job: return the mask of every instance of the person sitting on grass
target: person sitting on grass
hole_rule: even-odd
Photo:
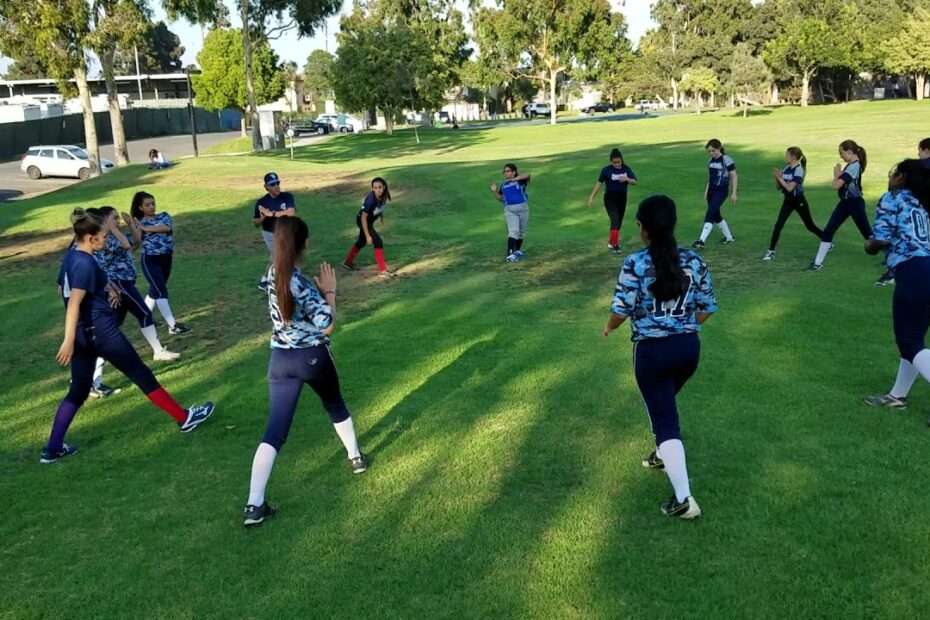
[[[148,155],[150,160],[149,169],[162,169],[170,167],[174,164],[167,160],[161,152],[154,148],[149,151]]]

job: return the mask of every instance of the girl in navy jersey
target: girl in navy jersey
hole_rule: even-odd
[[[62,366],[70,365],[72,379],[69,391],[57,409],[48,443],[40,458],[41,463],[51,463],[77,452],[76,446],[64,444],[64,437],[77,412],[89,395],[95,362],[98,356],[109,362],[140,388],[150,401],[174,419],[182,432],[190,432],[212,415],[214,406],[211,402],[185,410],[163,389],[120,330],[118,316],[113,307],[119,305],[119,292],[108,283],[107,276],[92,255],[102,250],[106,242],[103,218],[76,208],[71,217],[77,247],[68,252],[62,264],[60,278],[66,311],[64,338],[56,358]]]
[[[310,280],[301,270],[302,261],[308,246],[308,227],[299,217],[282,217],[276,224],[274,262],[269,274],[268,301],[273,328],[268,376],[270,399],[270,412],[264,436],[253,458],[249,496],[244,512],[244,526],[257,525],[277,512],[265,499],[265,490],[277,455],[287,438],[297,406],[299,396],[306,383],[316,392],[346,450],[351,471],[356,474],[363,473],[367,467],[365,459],[359,449],[352,418],[344,402],[335,365],[329,347],[330,338],[333,331],[336,305],[336,278],[332,267],[326,263],[320,264],[319,275]]]
[[[503,169],[504,182],[499,186],[493,181],[490,186],[491,191],[504,206],[504,214],[508,232],[506,261],[515,262],[525,257],[522,247],[525,236],[528,219],[528,198],[526,188],[532,176],[528,173],[518,174],[517,167],[515,163],[507,163]]]
[[[852,140],[845,140],[838,147],[839,154],[845,165],[835,164],[832,186],[837,192],[840,199],[823,231],[819,248],[814,260],[805,270],[814,271],[823,269],[823,262],[828,252],[833,249],[834,235],[845,221],[851,217],[865,240],[871,237],[872,231],[867,217],[862,187],[862,174],[866,171],[867,157],[865,149]]]
[[[387,270],[383,247],[383,241],[374,227],[375,222],[380,218],[384,228],[388,227],[383,216],[386,205],[392,199],[387,182],[382,178],[378,177],[371,181],[371,191],[366,195],[362,207],[356,216],[356,224],[360,231],[356,242],[351,248],[342,266],[349,270],[355,270],[354,261],[360,251],[367,245],[373,245],[380,277],[393,277],[394,273]]]
[[[646,468],[665,469],[674,490],[674,496],[660,507],[664,514],[684,519],[700,517],[701,510],[691,494],[675,396],[697,369],[700,352],[698,333],[702,325],[717,309],[709,273],[702,257],[695,252],[679,247],[674,236],[677,215],[674,202],[666,196],[651,196],[640,203],[637,216],[642,238],[647,247],[627,257],[621,269],[608,321],[603,330],[604,339],[629,318],[634,346],[634,372],[653,430],[656,448],[642,463]]]
[[[167,323],[171,334],[187,334],[191,329],[175,320],[169,303],[167,282],[171,274],[173,258],[173,220],[167,212],[157,213],[154,196],[145,192],[136,192],[131,205],[131,214],[141,233],[141,240],[143,251],[140,261],[143,273],[149,284],[149,292],[144,301],[151,312],[157,306]]]
[[[719,243],[723,245],[733,243],[734,239],[722,214],[722,207],[728,196],[734,205],[737,201],[738,179],[735,163],[731,157],[726,154],[721,142],[716,139],[710,139],[704,147],[709,155],[708,172],[708,181],[705,188],[704,196],[707,206],[703,228],[699,238],[691,247],[698,249],[703,249],[715,223],[725,237]]]
[[[628,187],[637,184],[637,178],[633,171],[626,165],[619,149],[614,148],[610,153],[611,165],[603,168],[600,173],[598,180],[595,184],[588,200],[588,208],[592,207],[594,199],[602,186],[606,184],[604,202],[610,221],[609,248],[616,254],[621,253],[620,240],[620,233],[627,205]]]
[[[808,231],[821,239],[823,231],[813,222],[803,186],[808,161],[799,147],[791,147],[786,150],[785,157],[786,165],[784,169],[780,170],[776,168],[772,170],[778,188],[784,196],[783,203],[773,230],[769,249],[763,257],[764,262],[774,260],[776,246],[785,223],[793,212],[797,212]]]
[[[909,392],[918,374],[930,382],[930,353],[925,344],[925,336],[930,324],[930,222],[927,212],[930,207],[930,171],[918,160],[907,160],[898,164],[889,177],[888,192],[883,195],[878,205],[872,237],[865,242],[865,251],[872,256],[884,249],[887,266],[896,282],[893,298],[892,311],[894,334],[900,355],[898,375],[889,394],[868,396],[865,400],[869,405],[896,408],[907,407]]]

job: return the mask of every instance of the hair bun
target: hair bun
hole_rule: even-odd
[[[70,219],[71,223],[74,224],[88,217],[85,210],[80,207],[76,207],[72,212]]]

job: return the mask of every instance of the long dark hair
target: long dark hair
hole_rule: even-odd
[[[802,167],[806,170],[807,168],[807,159],[800,147],[793,146],[788,148],[786,152],[799,161]]]
[[[379,182],[384,186],[383,201],[387,202],[391,201],[391,197],[388,184],[386,180],[381,177],[375,177],[371,182],[371,187],[373,187],[375,183]]]
[[[918,148],[922,150],[930,150],[930,138],[925,138],[920,141],[918,145]]]
[[[613,148],[609,154],[609,158],[611,162],[615,159],[619,158],[621,161],[621,166],[625,165],[625,161],[620,150],[617,148]]]
[[[920,202],[924,209],[930,212],[930,171],[927,170],[919,159],[907,159],[897,164],[894,171],[902,176],[902,188],[910,190]]]
[[[867,155],[865,149],[852,140],[846,140],[839,144],[839,149],[846,151],[852,151],[856,153],[859,159],[861,172],[864,173],[867,166]]]
[[[676,299],[682,295],[685,285],[685,275],[680,264],[678,244],[674,236],[674,231],[677,221],[676,205],[672,199],[663,195],[653,195],[640,202],[636,217],[649,237],[648,251],[652,260],[656,275],[655,281],[650,285],[649,290],[658,303]]]
[[[725,150],[720,140],[718,139],[712,139],[707,142],[705,146],[705,150],[708,148],[714,148],[720,150],[721,154],[725,154]]]
[[[290,283],[295,265],[299,262],[305,250],[308,237],[308,228],[305,222],[298,217],[286,217],[277,220],[275,227],[274,256],[275,284],[275,292],[279,311],[284,322],[289,324],[295,309],[295,300],[290,287]]]
[[[80,242],[88,235],[96,235],[102,230],[103,224],[103,219],[98,210],[85,209],[78,207],[73,210],[70,216],[70,220],[73,229],[75,242]]]
[[[132,201],[130,211],[133,218],[141,219],[145,216],[141,208],[144,201],[149,198],[154,199],[154,196],[144,191],[139,191],[134,194]]]

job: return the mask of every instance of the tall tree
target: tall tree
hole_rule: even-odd
[[[22,57],[15,60],[7,69],[3,77],[5,80],[16,80],[37,79],[46,78],[48,75],[48,71],[43,65],[39,58],[33,52],[28,52]]]
[[[751,44],[743,42],[736,46],[731,57],[727,86],[731,93],[739,98],[744,118],[747,114],[747,101],[751,94],[763,90],[765,86],[771,82],[772,76],[762,59],[753,55]]]
[[[679,82],[684,71],[696,59],[692,38],[693,29],[691,23],[694,18],[694,12],[691,2],[680,0],[657,0],[652,8],[651,16],[660,26],[649,34],[649,45],[654,51],[657,68],[669,82],[674,110],[679,107]]]
[[[191,76],[198,105],[208,110],[218,110],[234,108],[244,112],[250,104],[244,70],[244,55],[241,37],[236,29],[214,29],[206,37],[203,48],[196,56],[202,72]],[[268,43],[263,43],[256,48],[254,56],[254,85],[257,104],[264,104],[276,100],[284,92],[284,80],[275,54]],[[242,135],[245,136],[245,117],[243,113]]]
[[[304,85],[304,91],[311,101],[311,105],[315,106],[317,101],[325,99],[331,96],[333,91],[333,70],[334,56],[325,50],[317,49],[311,52],[303,69]]]
[[[883,46],[884,62],[888,70],[894,73],[911,75],[914,79],[916,84],[916,100],[923,100],[927,76],[930,71],[930,10],[923,8],[918,8],[912,16],[908,18],[895,36],[887,40]]]
[[[612,13],[610,17],[613,36],[600,39],[595,41],[592,54],[587,57],[586,62],[578,73],[586,79],[595,81],[599,83],[602,96],[612,103],[617,101],[620,97],[625,85],[629,81],[633,60],[633,56],[631,43],[627,37],[627,24],[623,15],[619,13]]]
[[[152,24],[148,24],[141,41],[137,44],[140,73],[177,73],[183,71],[182,57],[185,51],[185,47],[181,43],[179,36],[170,30],[163,20]],[[124,47],[120,46],[116,51],[114,62],[114,70],[117,75],[135,75],[136,71],[135,58],[135,50],[132,46]]]
[[[85,141],[89,157],[88,163],[92,175],[99,173],[99,149],[87,76],[87,60],[85,54],[90,33],[90,5],[84,0],[3,0],[0,4],[0,53],[15,59],[23,59],[33,54],[48,70],[49,76],[58,82],[59,90],[65,96],[73,95],[74,89],[69,80],[74,79],[82,106]]]
[[[702,108],[703,94],[713,94],[716,90],[718,86],[718,79],[712,69],[698,66],[690,68],[683,73],[681,81],[681,88],[687,92],[691,92],[694,98],[697,114],[701,113]]]
[[[504,72],[512,77],[524,76],[548,87],[551,112],[550,123],[555,125],[557,107],[556,92],[559,75],[577,65],[585,65],[593,60],[599,49],[616,41],[616,23],[612,17],[611,7],[607,0],[501,0],[499,9],[488,9],[478,12],[480,23],[476,24],[476,34],[482,49],[492,48],[497,50],[502,59]]]

